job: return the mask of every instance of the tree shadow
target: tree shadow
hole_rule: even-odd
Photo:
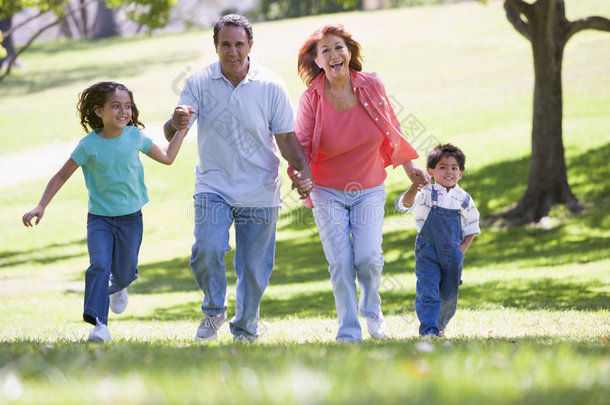
[[[19,251],[0,251],[0,269],[5,268],[9,268],[19,266],[28,263],[46,265],[78,257],[82,257],[87,255],[87,244],[86,239],[80,239],[62,243],[54,243],[32,249]],[[73,246],[83,246],[83,251],[72,254],[59,254],[55,255],[51,252],[57,248],[61,249]]]
[[[563,311],[568,310],[589,311],[610,310],[610,300],[608,294],[600,289],[605,286],[600,280],[587,283],[562,282],[551,278],[537,278],[530,280],[519,279],[512,281],[501,280],[482,283],[466,283],[461,286],[458,306],[463,309],[478,310],[493,308],[513,308],[525,310],[540,310]],[[336,317],[335,301],[329,280],[327,290],[296,292],[285,299],[268,294],[263,296],[260,309],[262,318],[267,319],[293,317],[305,318],[312,317]],[[415,286],[393,285],[380,288],[383,312],[387,315],[407,316],[412,317],[415,310]],[[188,319],[197,319],[201,317],[201,298],[169,306],[158,305],[149,316],[121,316],[118,321],[139,320],[174,321]],[[228,317],[234,316],[235,296],[228,295]]]
[[[180,257],[164,261],[142,264],[138,266],[139,279],[129,287],[132,292],[140,294],[155,294],[169,292],[194,291],[199,290],[190,267],[188,257]]]
[[[587,283],[563,282],[550,278],[539,278],[534,280],[520,280],[510,283],[501,280],[478,284],[465,284],[460,287],[459,307],[475,310],[485,308],[491,304],[520,309],[531,310],[548,310],[561,311],[570,310],[589,311],[606,310],[610,309],[610,295],[598,289],[604,285],[599,280]]]
[[[476,237],[466,255],[464,263],[465,268],[472,267],[484,268],[492,263],[496,265],[515,263],[515,268],[524,267],[547,267],[551,265],[567,264],[576,262],[581,263],[593,262],[610,258],[610,238],[604,236],[584,235],[576,236],[562,225],[549,229],[527,228],[514,228],[493,231],[483,229],[482,234]],[[393,256],[399,256],[394,261],[386,261],[384,268],[384,274],[413,273],[415,264],[414,253],[414,245],[416,237],[415,229],[414,230],[394,231],[384,234],[384,252],[388,253],[393,252]]]
[[[492,164],[475,170],[466,170],[463,177],[460,181],[460,186],[470,193],[476,204],[482,218],[496,214],[517,203],[526,191],[530,166],[530,156]],[[610,183],[607,178],[608,155],[610,157],[610,142],[599,147],[588,150],[576,156],[566,156],[569,183],[573,191],[581,201],[592,206],[588,213],[593,215],[583,215],[582,218],[590,225],[596,227],[600,208],[607,206],[610,201]],[[386,212],[388,216],[404,215],[395,210],[394,205],[395,200],[401,193],[405,191],[408,185],[390,184],[387,189]],[[607,215],[607,210],[602,209],[602,215]],[[600,203],[604,205],[595,206]]]
[[[277,227],[278,231],[304,231],[306,230],[312,233],[318,234],[317,228],[313,216],[312,209],[306,207],[299,202],[298,205],[294,206],[289,202],[284,202],[284,207],[288,207],[288,209],[283,209],[279,215]]]
[[[324,255],[317,231],[313,237],[298,239],[278,240],[276,244],[276,257],[274,270],[271,276],[271,283],[274,285],[281,285],[325,280],[329,280],[328,264]]]
[[[471,195],[480,213],[482,218],[510,205],[517,202],[523,195],[526,188],[529,170],[529,157],[500,162],[472,171],[467,169],[464,173],[459,185]],[[393,185],[387,188],[386,212],[388,216],[403,215],[411,215],[398,212],[395,208],[395,199],[409,187],[410,183],[405,186]]]
[[[467,254],[465,265],[483,267],[489,264],[492,257],[494,264],[515,262],[519,260],[528,260],[527,265],[541,266],[602,260],[610,258],[610,238],[601,233],[589,231],[594,229],[605,230],[610,226],[610,183],[607,179],[607,162],[610,155],[610,143],[567,159],[572,189],[589,208],[584,214],[560,218],[562,223],[548,228],[530,226],[501,229],[485,226],[485,217],[505,208],[520,198],[525,191],[529,166],[529,158],[516,159],[495,164],[470,172],[466,172],[460,185],[472,195],[481,214],[482,224],[482,234],[476,238]],[[413,250],[416,232],[412,226],[400,231],[384,232],[384,252],[398,252],[399,259],[392,262],[387,262],[383,271],[390,274],[411,269],[414,265]],[[393,208],[395,198],[405,190],[394,185],[388,192],[386,220],[396,215],[402,215],[412,219],[412,215],[399,213]],[[574,235],[573,228],[574,221],[584,229],[580,235]]]
[[[333,292],[329,290],[310,292],[298,294],[290,298],[283,299],[265,296],[261,302],[261,315],[267,318],[282,318],[291,316],[304,317],[332,317],[336,316],[335,302]]]
[[[328,266],[316,233],[316,238],[298,242],[293,239],[276,241],[276,257],[275,264],[270,281],[270,285],[286,285],[325,280],[329,280]],[[143,294],[153,294],[165,292],[191,291],[199,290],[194,278],[189,262],[189,257],[185,256],[152,263],[143,263],[139,265],[139,279],[130,288],[133,292]],[[227,284],[235,284],[236,278],[233,262],[234,256],[234,250],[230,250],[225,256]]]
[[[610,182],[608,179],[608,162],[610,154],[610,142],[595,149],[591,149],[580,155],[567,160],[569,180],[573,192],[587,207],[585,213],[581,218],[586,225],[592,228],[608,229],[610,226]]]
[[[58,87],[68,86],[76,82],[91,82],[111,77],[134,77],[141,74],[146,70],[159,66],[195,60],[199,55],[197,51],[185,54],[181,52],[169,53],[162,56],[157,54],[135,60],[116,59],[116,63],[107,61],[103,65],[97,64],[93,59],[89,65],[80,65],[74,68],[64,66],[60,69],[28,70],[26,75],[15,74],[10,76],[1,84],[4,96],[15,96],[25,93],[35,93]],[[172,80],[180,72],[168,73],[168,86]]]
[[[610,258],[610,237],[600,236],[590,234],[574,236],[565,226],[561,225],[550,229],[526,228],[505,230],[496,232],[492,235],[482,235],[476,239],[466,256],[467,265],[482,267],[489,265],[492,256],[494,264],[509,263],[521,260],[527,260],[526,266],[543,266],[567,264],[576,262],[581,263],[593,262]]]
[[[261,317],[267,319],[295,316],[302,318],[324,316],[331,317],[336,316],[333,292],[329,291],[321,291],[298,294],[288,299],[275,298],[268,295],[264,295],[260,306]],[[157,306],[150,315],[143,316],[129,315],[118,317],[112,321],[148,321],[152,320],[161,321],[175,321],[187,319],[198,319],[202,317],[201,306],[201,299],[185,301],[179,304],[168,306]],[[235,307],[235,296],[229,295],[227,301],[227,317],[230,318],[234,315]]]
[[[268,318],[327,316],[334,317],[336,312],[326,261],[310,210],[300,206],[281,216],[277,229],[290,231],[299,235],[290,239],[283,238],[277,239],[275,267],[270,282],[272,286],[324,281],[329,286],[323,290],[297,292],[285,298],[266,294],[261,303],[261,316]],[[482,235],[477,236],[466,257],[465,268],[470,266],[481,268],[498,264],[533,267],[601,260],[610,258],[610,239],[602,234],[575,235],[567,224],[562,223],[549,229],[526,227],[504,229],[484,228]],[[602,310],[610,308],[610,300],[599,281],[584,283],[537,277],[531,280],[521,278],[463,285],[460,289],[459,307],[474,310],[500,306],[531,310]],[[517,199],[525,188],[524,183],[528,168],[528,158],[521,158],[479,169],[469,175],[469,183],[464,185],[484,212],[490,212]],[[607,218],[608,208],[599,203],[607,200],[610,192],[610,184],[605,178],[610,144],[569,159],[570,174],[576,179],[571,183],[593,207],[577,220],[592,228],[602,227]],[[133,287],[133,292],[143,294],[183,291],[199,291],[192,274],[187,257],[140,265],[141,278]],[[393,260],[385,260],[384,275],[413,274],[415,229],[410,228],[385,232],[383,246],[386,257],[391,256]],[[383,312],[391,316],[414,312],[415,285],[406,286],[397,284],[380,286]],[[195,319],[201,316],[199,299],[168,307],[161,305],[154,309],[153,318],[161,320],[180,320],[186,317]],[[389,189],[386,205],[390,218],[394,212],[394,200],[402,191],[398,185]],[[236,280],[232,263],[234,255],[233,251],[226,254],[227,284],[234,284]],[[229,298],[229,312],[234,311],[234,298]],[[589,181],[594,181],[595,187],[590,187]],[[493,194],[493,190],[508,190]]]
[[[145,316],[125,314],[110,320],[113,322],[144,321],[164,321],[197,320],[202,318],[201,304],[202,300],[190,300],[188,301],[184,301],[179,304],[168,306],[157,306],[153,309],[151,314]],[[227,312],[227,316],[230,317],[234,315],[234,302],[233,305],[229,305]]]

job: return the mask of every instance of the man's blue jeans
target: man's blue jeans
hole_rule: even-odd
[[[85,274],[85,290],[83,319],[95,326],[97,317],[104,324],[108,323],[109,295],[129,286],[138,276],[137,264],[139,251],[142,240],[143,226],[141,210],[131,214],[115,217],[100,216],[89,213],[87,221],[87,242],[90,261],[90,265]]]
[[[259,315],[259,308],[263,293],[268,284],[274,264],[275,236],[278,213],[278,207],[244,207],[232,206],[215,193],[201,193],[194,196],[195,218],[195,242],[193,246],[190,263],[197,283],[204,293],[204,297],[201,307],[205,315],[217,315],[226,311],[226,291],[227,283],[224,256],[230,250],[229,239],[229,229],[234,223],[236,247],[234,265],[237,278],[235,304],[235,315],[230,322],[230,330],[233,335],[242,335],[252,339],[257,338],[257,326]]]
[[[386,193],[383,183],[379,186],[364,190],[344,191],[316,185],[311,195],[314,206],[313,212],[326,258],[327,258],[338,318],[339,326],[336,339],[340,341],[358,341],[362,339],[362,333],[357,311],[364,317],[377,317],[381,311],[381,299],[378,293],[383,265],[382,248],[382,235]],[[361,292],[359,302],[357,296],[356,277],[360,286]]]

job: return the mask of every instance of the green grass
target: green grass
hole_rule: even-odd
[[[363,404],[378,403],[461,403],[465,397],[470,404],[604,403],[609,392],[607,376],[598,371],[607,371],[608,364],[603,359],[605,351],[592,345],[580,344],[566,344],[544,345],[528,340],[519,343],[509,340],[474,340],[444,345],[416,342],[345,345],[312,344],[308,345],[279,344],[271,346],[260,345],[253,347],[213,345],[209,346],[185,346],[162,343],[120,343],[107,347],[91,346],[81,347],[66,343],[56,344],[16,343],[8,346],[19,360],[9,371],[13,377],[18,373],[28,380],[46,381],[37,391],[23,391],[23,402],[40,403],[54,397],[62,397],[69,388],[72,402],[153,403],[239,403],[243,397],[248,402],[276,404],[295,403]],[[151,369],[143,375],[142,368]]]
[[[217,343],[202,345],[191,341],[199,320],[202,295],[195,284],[188,262],[193,235],[191,200],[196,149],[190,134],[176,162],[169,169],[143,157],[151,202],[144,207],[145,234],[140,256],[140,279],[130,287],[130,304],[125,314],[110,316],[111,345],[94,345],[84,342],[90,327],[81,320],[87,252],[85,243],[86,191],[81,174],[76,174],[54,199],[37,229],[24,229],[19,217],[37,202],[51,173],[0,190],[0,403],[234,403],[293,403],[604,404],[610,393],[610,271],[610,182],[607,178],[610,152],[610,58],[610,34],[587,31],[571,39],[564,61],[564,138],[570,185],[587,209],[576,217],[561,207],[554,208],[544,225],[507,229],[484,227],[467,254],[458,310],[447,331],[448,341],[422,342],[417,335],[413,246],[416,233],[412,217],[396,213],[393,199],[409,185],[403,173],[390,171],[384,237],[384,274],[381,285],[382,307],[389,325],[389,340],[351,345],[334,344],[336,317],[326,264],[312,216],[284,185],[284,205],[278,226],[275,269],[261,305],[260,340],[252,346],[234,345],[226,325],[221,329]],[[467,169],[460,184],[472,194],[484,219],[517,202],[524,192],[529,168],[532,77],[531,50],[505,19],[500,1],[484,6],[474,2],[445,6],[334,15],[256,24],[254,53],[258,60],[283,75],[294,103],[304,88],[296,75],[296,52],[303,39],[319,25],[341,21],[363,45],[365,70],[380,72],[403,123],[417,119],[426,129],[413,143],[422,150],[428,139],[455,142],[467,152]],[[74,145],[82,135],[74,108],[77,94],[96,80],[109,79],[124,82],[132,88],[144,122],[153,126],[165,120],[177,99],[177,92],[185,74],[215,59],[210,30],[173,35],[114,39],[94,42],[61,42],[38,44],[23,57],[28,69],[18,70],[0,85],[0,160],[18,152],[26,159],[31,148],[54,144]],[[607,13],[605,0],[568,1],[569,18]],[[226,255],[230,317],[234,306],[235,278],[232,251]]]

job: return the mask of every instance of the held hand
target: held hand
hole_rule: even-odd
[[[414,165],[413,161],[411,160],[403,164],[403,167],[407,175],[413,184],[420,186],[420,185],[425,186],[430,182],[430,178],[426,170],[420,168]]]
[[[180,105],[174,108],[174,113],[172,119],[172,125],[176,130],[187,129],[190,122],[191,116],[196,112],[192,107],[184,105]]]
[[[292,189],[297,189],[301,199],[304,199],[308,197],[310,193],[313,188],[313,181],[310,173],[304,174],[306,173],[296,171],[295,173],[292,185]]]
[[[420,190],[429,183],[429,178],[427,174],[422,169],[416,168],[415,168],[413,173],[411,179],[414,185]]]
[[[39,205],[37,207],[23,215],[22,220],[24,226],[29,227],[33,227],[34,225],[38,225],[44,214],[44,208]],[[31,221],[35,217],[37,218],[33,225]]]
[[[418,167],[413,167],[413,169],[409,176],[414,185],[415,185],[420,189],[425,186],[430,182],[430,178],[427,172],[424,170]]]

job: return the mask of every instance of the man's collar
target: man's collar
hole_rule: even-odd
[[[259,79],[259,70],[258,63],[250,56],[248,56],[249,65],[248,72],[245,78],[242,80],[244,83],[250,81],[254,81]],[[218,59],[212,66],[212,79],[222,79],[224,78],[228,80],[223,74],[221,64]]]

